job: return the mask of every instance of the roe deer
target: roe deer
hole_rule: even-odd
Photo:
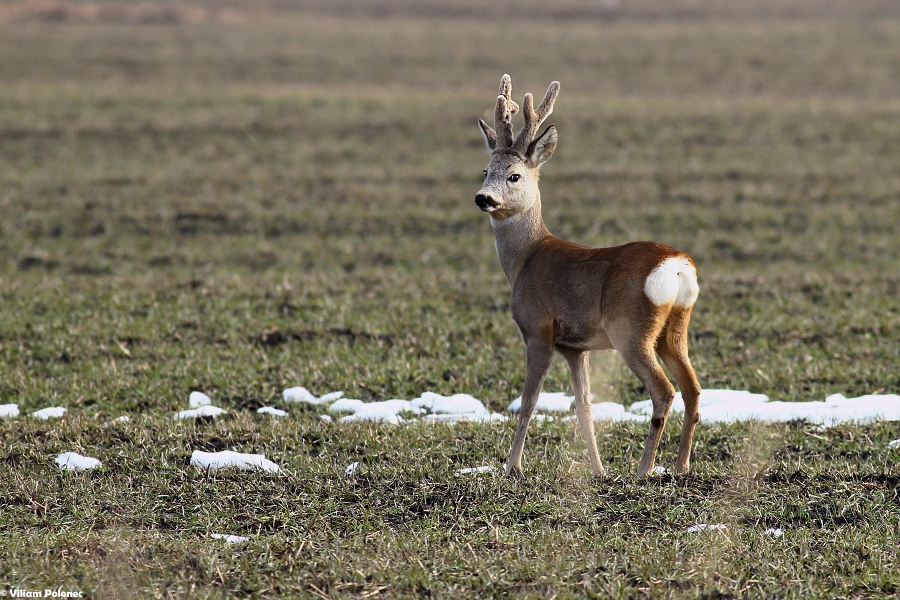
[[[637,474],[645,477],[653,469],[656,451],[674,396],[674,389],[656,359],[657,353],[670,370],[683,393],[685,412],[675,470],[677,474],[689,470],[692,439],[699,417],[698,403],[700,387],[688,356],[687,331],[692,308],[699,292],[695,266],[690,256],[658,242],[634,242],[610,248],[590,248],[553,237],[543,223],[538,185],[538,168],[552,156],[557,144],[557,130],[552,124],[537,138],[538,129],[551,112],[560,87],[554,81],[535,112],[531,94],[525,94],[523,106],[524,125],[514,139],[511,117],[519,108],[511,99],[511,79],[504,74],[495,106],[495,129],[478,119],[490,153],[483,186],[474,199],[477,207],[490,215],[498,258],[511,286],[510,310],[526,345],[527,369],[518,422],[507,466],[507,474],[521,474],[521,462],[527,429],[555,349],[567,359],[574,380],[576,411],[594,475],[605,473],[596,446],[589,392],[589,351],[615,348],[650,393],[653,409],[649,432]]]

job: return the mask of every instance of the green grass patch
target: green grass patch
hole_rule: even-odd
[[[804,423],[699,426],[691,475],[634,479],[645,425],[598,425],[598,443],[608,476],[591,480],[580,435],[570,422],[535,425],[526,446],[524,479],[454,475],[458,469],[506,461],[513,424],[397,427],[323,422],[316,407],[283,404],[281,390],[296,385],[369,401],[465,391],[500,412],[522,391],[525,353],[507,310],[508,287],[496,259],[490,226],[472,204],[487,157],[475,121],[489,112],[500,74],[512,73],[517,97],[561,79],[562,92],[553,117],[561,142],[541,181],[546,223],[559,236],[593,246],[655,238],[691,254],[698,264],[701,290],[691,326],[691,356],[703,388],[747,389],[787,401],[822,400],[828,394],[900,393],[900,253],[899,105],[896,99],[899,14],[884,3],[747,2],[719,4],[623,2],[621,8],[528,2],[519,6],[377,1],[360,13],[347,2],[217,8],[202,2],[174,7],[61,5],[59,10],[0,11],[0,403],[17,403],[25,416],[0,422],[0,588],[83,590],[90,597],[313,597],[880,598],[900,594],[897,535],[900,518],[896,422],[817,429]],[[591,384],[600,399],[631,404],[647,395],[615,354],[595,355]],[[192,450],[262,452],[284,469],[279,473],[204,472],[188,465]],[[229,413],[215,422],[174,422],[192,390],[202,390]],[[104,467],[88,473],[63,473],[53,459],[68,450],[100,458]],[[568,370],[556,361],[544,389],[571,392]],[[677,417],[664,437],[660,461],[671,466],[677,441]],[[38,421],[26,413],[55,404],[70,409],[62,420]],[[280,422],[254,412],[262,404],[289,410]],[[211,533],[247,535],[247,544],[227,545]],[[685,532],[696,523],[725,524],[725,531]],[[107,424],[124,413],[132,422]],[[359,460],[354,478],[343,470]]]

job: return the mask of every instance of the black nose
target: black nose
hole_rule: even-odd
[[[475,198],[475,203],[479,208],[484,209],[490,207],[497,207],[499,203],[491,197],[483,194],[478,193]]]

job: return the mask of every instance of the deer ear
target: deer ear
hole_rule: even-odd
[[[495,131],[489,126],[485,123],[483,119],[479,119],[479,125],[485,139],[489,152],[493,151],[495,149],[497,142],[497,137]]]
[[[554,125],[550,125],[541,136],[532,142],[528,147],[526,153],[526,157],[534,167],[538,167],[548,160],[552,155],[557,145],[557,131]]]

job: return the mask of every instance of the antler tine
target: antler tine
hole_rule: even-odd
[[[507,73],[501,79],[499,95],[504,97],[509,105],[510,113],[513,114],[518,113],[519,107],[511,98],[511,78]]]
[[[552,112],[554,103],[560,89],[560,85],[558,81],[554,81],[550,85],[541,103],[535,112],[533,108],[533,98],[530,93],[526,94],[523,104],[523,114],[525,123],[514,140],[513,147],[517,150],[524,152],[532,141],[541,125]]]
[[[517,104],[511,100],[511,77],[506,73],[501,79],[495,112],[495,125],[498,147],[505,148],[512,146],[513,142],[513,131],[511,115],[518,112],[519,108]]]

